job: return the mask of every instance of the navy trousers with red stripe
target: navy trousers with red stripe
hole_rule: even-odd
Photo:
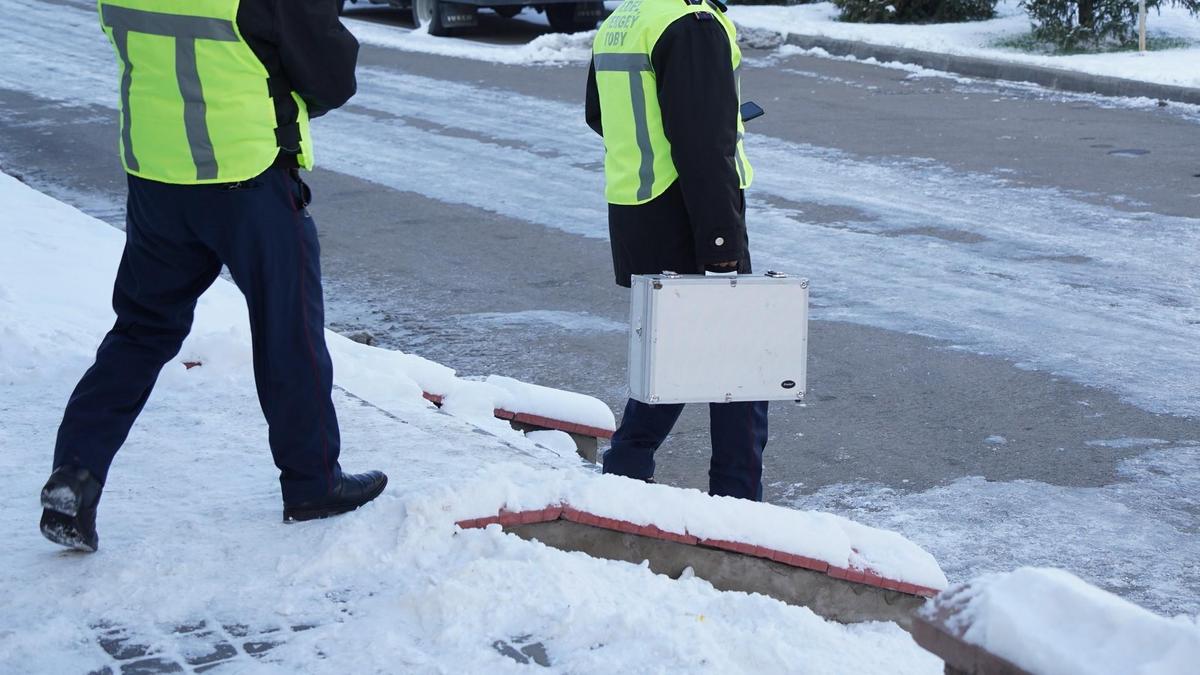
[[[712,444],[712,454],[709,473],[709,493],[715,495],[730,496],[758,501],[762,501],[762,459],[768,435],[767,401],[710,404],[710,429]],[[653,477],[655,468],[654,454],[665,440],[683,410],[683,404],[648,404],[629,399],[620,426],[612,438],[611,447],[603,456],[603,472],[645,480]]]
[[[300,502],[328,494],[339,475],[340,436],[331,396],[332,368],[324,337],[324,318],[318,242],[315,224],[305,209],[309,192],[294,171],[274,166],[256,178],[236,185],[187,186],[161,183],[128,176],[126,244],[114,286],[113,305],[118,320],[99,346],[94,365],[86,372],[70,398],[57,437],[53,466],[72,464],[87,468],[103,483],[114,458],[146,402],[163,366],[176,356],[191,327],[198,297],[216,280],[224,263],[247,300],[253,343],[253,364],[259,401],[269,426],[269,445],[279,470],[284,502]],[[205,439],[195,438],[196,452],[203,452]]]

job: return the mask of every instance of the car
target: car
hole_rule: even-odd
[[[356,3],[361,1],[381,5],[387,5],[411,11],[414,25],[419,28],[426,25],[430,35],[441,36],[451,35],[455,30],[477,25],[477,10],[482,7],[491,9],[501,16],[508,18],[516,17],[524,7],[532,7],[545,13],[552,29],[558,32],[570,33],[591,30],[604,18],[605,11],[604,2],[580,2],[576,0],[539,0],[532,2],[525,0],[457,0],[453,2],[442,0],[350,0]],[[348,0],[340,0],[340,10],[345,9]]]

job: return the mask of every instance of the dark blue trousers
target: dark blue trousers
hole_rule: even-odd
[[[57,437],[54,465],[75,464],[89,469],[103,484],[115,455],[150,395],[161,368],[177,354],[192,325],[197,298],[216,280],[224,263],[247,300],[253,345],[253,363],[259,401],[269,426],[269,445],[280,473],[284,501],[301,501],[328,494],[339,474],[340,433],[331,397],[332,367],[324,337],[324,318],[318,242],[315,225],[305,208],[309,193],[294,171],[273,167],[254,179],[236,185],[192,186],[166,184],[129,176],[126,243],[114,286],[113,306],[118,319],[97,350],[95,363],[85,374],[70,397]],[[197,452],[203,452],[203,439],[197,439]]]
[[[762,458],[768,435],[768,402],[710,403],[710,428],[712,447],[709,475],[709,494],[728,496],[762,501]],[[665,440],[683,410],[683,404],[648,404],[629,399],[620,425],[613,437],[610,448],[603,456],[603,472],[644,480],[653,477],[655,468],[654,454]]]

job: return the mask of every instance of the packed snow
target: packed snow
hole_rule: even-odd
[[[1009,573],[988,575],[971,581],[968,585],[949,590],[945,602],[959,610],[952,620],[958,630],[966,626],[963,638],[1035,675],[1175,675],[1194,672],[1200,662],[1200,623],[1185,617],[1166,619],[1090,585],[1063,570],[1026,567]]]
[[[1130,52],[1052,56],[1028,53],[997,46],[998,42],[1028,34],[1031,28],[1030,18],[1016,0],[1001,0],[997,7],[997,17],[991,20],[957,23],[908,25],[837,22],[838,9],[830,2],[788,6],[732,6],[729,13],[736,23],[749,28],[791,34],[827,37],[934,52],[986,58],[1072,70],[1093,74],[1190,87],[1200,87],[1200,74],[1195,66],[1200,60],[1200,17],[1191,16],[1183,7],[1165,7],[1148,15],[1147,29],[1149,36],[1176,38],[1190,42],[1191,46],[1144,53]]]
[[[491,529],[459,532],[454,521],[550,491],[599,509],[638,490],[653,490],[657,505],[671,504],[670,492],[684,495],[665,516],[703,519],[700,495],[582,471],[576,458],[547,450],[488,415],[458,417],[434,409],[419,396],[421,377],[450,377],[445,371],[329,334],[348,471],[379,466],[393,478],[384,496],[352,515],[305,524],[281,524],[278,489],[252,381],[244,304],[231,283],[219,279],[198,306],[195,328],[181,355],[204,356],[202,368],[170,363],[113,469],[99,516],[101,551],[91,556],[64,552],[37,533],[37,491],[46,476],[62,405],[112,319],[106,302],[123,240],[121,232],[0,174],[0,200],[5,204],[0,239],[0,471],[8,477],[0,488],[1,567],[0,672],[87,672],[113,663],[96,641],[112,634],[145,646],[148,656],[183,663],[205,649],[204,640],[249,640],[230,662],[235,672],[515,672],[521,666],[504,649],[539,645],[555,672],[640,672],[678,668],[695,672],[937,673],[940,665],[894,624],[841,626],[762,596],[719,592],[700,579],[671,580],[639,567],[546,548]],[[893,536],[834,518],[871,563],[886,561]],[[941,574],[927,555],[904,573]],[[790,518],[811,517],[776,507],[762,507]]]
[[[768,267],[804,273],[821,292],[813,298],[813,318],[842,320],[940,338],[957,348],[1001,356],[1015,363],[1115,392],[1146,410],[1193,416],[1200,413],[1200,359],[1196,355],[1200,220],[1137,212],[1127,201],[1014,185],[1004,175],[962,172],[931,161],[901,158],[881,161],[753,133],[746,140],[758,177],[748,197],[754,253]],[[991,482],[970,476],[922,493],[905,493],[874,484],[834,485],[795,502],[799,508],[837,511],[861,522],[901,531],[932,552],[952,579],[1027,564],[1067,566],[1093,582],[1164,613],[1200,613],[1200,537],[1195,530],[1200,451],[1185,444],[1162,447],[1121,464],[1118,483],[1098,488],[1069,488],[1031,481]],[[315,121],[320,165],[385,187],[590,237],[606,238],[600,143],[582,121],[580,106],[475,84],[364,67],[354,108]],[[93,106],[110,115],[117,105],[116,64],[89,3],[49,4],[35,0],[5,0],[0,12],[19,14],[20,20],[0,23],[0,87],[31,94],[55,106]],[[412,405],[397,381],[358,384],[375,404],[395,396],[399,405]],[[378,153],[378,138],[402,148],[423,148],[398,162]],[[45,424],[51,427],[68,392],[60,391],[46,402]],[[450,376],[433,365],[424,376],[408,371],[420,386]],[[830,206],[845,214],[834,223],[812,214]],[[107,282],[90,291],[97,307],[107,301]],[[347,345],[338,367],[347,374],[354,363]],[[485,396],[474,409],[480,425],[490,401]],[[77,377],[86,363],[78,360],[63,381]],[[55,186],[63,198],[79,204],[69,187]],[[57,338],[51,337],[38,347],[53,354]],[[80,339],[68,325],[61,340]],[[77,357],[95,345],[67,350]],[[1125,320],[1113,322],[1114,306]]]
[[[400,50],[513,65],[560,65],[588,61],[596,31],[574,33],[547,33],[521,45],[502,45],[429,35],[427,31],[400,29],[352,18],[352,13],[342,20],[361,43]]]

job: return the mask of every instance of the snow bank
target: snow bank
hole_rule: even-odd
[[[494,531],[457,531],[454,520],[502,504],[536,504],[565,495],[582,503],[622,500],[618,508],[631,515],[669,493],[666,487],[642,491],[615,479],[596,478],[511,430],[492,434],[432,409],[418,396],[422,378],[451,378],[448,370],[330,336],[340,388],[335,394],[348,469],[381,468],[392,477],[387,493],[357,512],[337,519],[290,525],[279,523],[279,497],[250,369],[243,303],[231,284],[220,279],[203,299],[185,352],[208,360],[201,369],[167,368],[113,468],[99,516],[101,552],[86,557],[62,552],[37,534],[37,492],[44,480],[63,403],[111,320],[106,301],[121,246],[121,233],[0,175],[0,367],[0,528],[6,539],[1,551],[0,672],[130,671],[97,644],[101,632],[118,631],[153,657],[181,665],[205,646],[198,636],[209,630],[228,650],[230,672],[517,672],[521,667],[496,645],[538,643],[557,672],[667,671],[928,674],[940,673],[940,664],[894,625],[841,626],[763,596],[719,592],[700,579],[671,580],[635,566],[559,551]],[[687,493],[673,509],[684,527],[733,528],[689,513],[703,496]]]
[[[342,21],[360,42],[381,47],[511,65],[560,65],[586,62],[590,57],[591,48],[596,30],[571,34],[551,33],[539,36],[527,43],[515,46],[490,44],[459,38],[433,36],[424,31],[414,31],[346,17]]]
[[[562,391],[519,381],[508,377],[493,375],[486,378],[485,383],[503,391],[504,395],[497,400],[497,408],[516,413],[527,413],[556,420],[563,420],[610,431],[616,428],[615,418],[610,408],[600,400],[586,395]]]
[[[1026,567],[1010,573],[987,575],[948,592],[949,602],[966,605],[956,616],[957,625],[970,624],[962,638],[1036,675],[1177,675],[1196,672],[1200,659],[1200,624],[1188,618],[1167,619],[1090,585],[1069,573],[1058,569]],[[922,611],[930,617],[933,610],[931,604]],[[962,598],[954,598],[955,592],[964,594]]]
[[[450,522],[491,516],[503,511],[534,511],[565,504],[593,515],[630,522],[640,526],[653,525],[666,532],[706,539],[733,541],[823,561],[835,567],[874,571],[879,576],[936,590],[946,589],[948,581],[932,555],[898,534],[865,526],[832,514],[802,511],[726,497],[712,497],[696,490],[685,490],[607,475],[598,476],[521,467],[505,477],[489,471],[463,490],[455,504],[447,505],[442,517]]]
[[[1151,52],[1140,54],[1133,52],[1056,56],[1036,55],[994,46],[998,41],[1027,34],[1031,27],[1029,17],[1015,0],[1002,0],[997,8],[998,18],[986,21],[914,25],[845,23],[837,21],[838,9],[830,2],[793,6],[735,6],[730,8],[730,15],[739,25],[789,34],[813,35],[942,53],[989,58],[1171,85],[1200,87],[1200,71],[1195,67],[1200,60],[1200,46]],[[1200,42],[1200,19],[1190,15],[1182,8],[1170,7],[1148,16],[1148,35]]]

